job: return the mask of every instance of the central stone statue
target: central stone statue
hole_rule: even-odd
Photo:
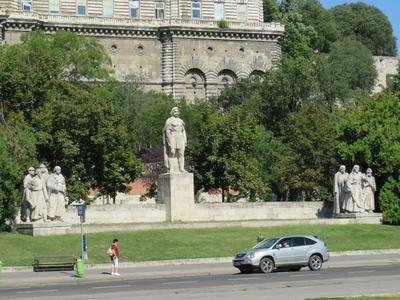
[[[184,154],[187,141],[186,133],[185,128],[185,124],[183,120],[179,118],[180,113],[178,107],[173,107],[170,113],[171,117],[166,120],[163,132],[164,158],[164,163],[168,173],[188,173],[184,168],[185,159],[184,158]]]

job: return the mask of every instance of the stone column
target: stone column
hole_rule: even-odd
[[[162,53],[162,91],[167,94],[171,94],[174,98],[174,54],[172,33],[168,30],[161,31]]]
[[[193,221],[193,214],[195,206],[194,203],[194,188],[193,173],[166,173],[164,174],[160,174],[158,180],[158,199],[160,203],[165,203],[167,206],[167,221],[175,222],[176,221]]]

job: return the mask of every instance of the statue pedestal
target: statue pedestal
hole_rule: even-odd
[[[335,216],[336,218],[347,219],[353,219],[362,221],[362,223],[379,224],[381,224],[383,220],[383,216],[382,213],[375,213],[363,212],[360,212],[356,213],[342,213],[338,214]]]
[[[158,180],[158,202],[167,204],[167,221],[191,221],[193,216],[194,202],[194,188],[193,173],[166,173],[164,174],[160,174]]]
[[[71,233],[72,226],[70,223],[53,221],[46,222],[34,222],[20,223],[15,225],[15,229],[20,233],[33,236],[40,236],[57,235],[61,235]]]

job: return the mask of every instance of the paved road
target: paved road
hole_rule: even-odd
[[[122,264],[121,271],[122,277],[109,276],[109,265],[94,265],[87,269],[83,278],[76,277],[74,272],[47,272],[35,273],[28,269],[17,272],[6,272],[0,273],[0,299],[100,299],[141,299],[145,300],[208,299],[234,300],[239,299],[303,299],[307,297],[367,294],[376,294],[388,292],[400,292],[400,250],[386,251],[355,252],[347,253],[333,253],[329,262],[325,263],[322,270],[317,272],[312,272],[305,268],[299,272],[275,272],[271,274],[264,274],[258,273],[246,275],[238,274],[237,270],[233,268],[228,258],[150,263],[128,263]]]
[[[364,294],[372,294],[400,292],[400,264],[391,264],[389,265],[354,267],[330,268],[315,272],[310,271],[306,268],[300,272],[278,271],[271,274],[254,273],[250,274],[240,274],[234,271],[229,274],[175,277],[147,279],[130,279],[123,276],[119,277],[102,274],[109,277],[107,281],[78,281],[60,284],[54,284],[17,288],[1,288],[0,293],[0,299],[39,299],[43,300],[50,299],[116,299],[163,300],[218,299],[225,300],[247,299],[257,300],[274,299],[278,300],[303,299],[307,297],[355,295]],[[64,275],[73,276],[72,272],[65,272]]]

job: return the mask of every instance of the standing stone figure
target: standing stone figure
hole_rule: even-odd
[[[35,169],[31,166],[28,170],[28,174],[24,177],[23,184],[24,189],[23,193],[23,197],[21,203],[20,213],[21,217],[20,217],[22,222],[26,222],[30,221],[31,206],[30,205],[31,192],[30,187],[30,182],[33,178],[35,175]]]
[[[41,220],[45,222],[47,221],[47,208],[46,201],[48,197],[45,188],[44,190],[43,182],[40,176],[40,169],[37,169],[32,179],[29,183],[30,197],[29,201],[31,209],[31,221],[33,222]]]
[[[347,188],[347,180],[349,175],[346,171],[346,167],[343,165],[341,165],[338,172],[335,174],[334,179],[334,185],[333,189],[334,197],[334,214],[340,214],[342,208],[344,211],[344,204],[347,203],[347,199],[349,198],[349,194]]]
[[[66,190],[66,185],[64,176],[61,173],[61,167],[57,166],[54,169],[54,173],[49,176],[47,182],[47,189],[49,193],[48,210],[48,216],[51,220],[55,220],[62,221],[62,217],[64,216],[65,212]]]
[[[47,182],[49,175],[48,170],[45,164],[41,163],[39,167],[40,173],[40,177],[42,180],[45,191],[46,189],[46,193],[48,196],[47,186]]]
[[[365,210],[368,212],[372,212],[375,208],[374,197],[374,193],[376,190],[376,185],[374,176],[372,176],[372,170],[373,169],[369,168],[366,171],[366,176],[363,177],[363,183],[362,181],[363,191],[363,198]]]
[[[362,180],[363,176],[358,165],[354,165],[354,166],[351,173],[349,174],[347,182],[347,186],[351,196],[344,205],[344,208],[346,212],[362,212],[364,211],[362,191]]]
[[[171,111],[171,117],[166,120],[163,132],[164,158],[164,163],[169,173],[188,173],[184,168],[184,153],[187,142],[187,140],[185,128],[185,124],[183,120],[179,118],[179,111],[178,107],[173,107]],[[176,160],[178,165],[176,167]]]

